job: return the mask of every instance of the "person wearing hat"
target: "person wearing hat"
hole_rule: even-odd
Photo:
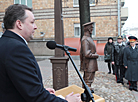
[[[116,79],[117,83],[120,83],[125,84],[123,82],[123,78],[124,74],[123,76],[124,72],[123,60],[123,56],[125,45],[126,44],[122,43],[123,39],[123,37],[119,35],[118,37],[117,35],[117,41],[114,45],[114,49],[112,51],[112,64],[116,65],[115,66],[115,71]]]
[[[127,45],[127,41],[128,43],[126,36],[127,35],[123,35],[123,42],[126,46]]]
[[[137,47],[136,42],[137,38],[135,36],[131,36],[129,37],[128,38],[130,43],[131,44],[127,46],[124,51],[124,56],[123,61],[124,59],[124,65],[127,70],[126,69],[125,78],[130,82],[129,86],[129,90],[134,90],[138,92],[137,88],[138,74],[138,45]]]
[[[109,71],[108,74],[112,73],[111,72],[111,68],[112,56],[112,51],[114,47],[113,39],[114,38],[110,37],[109,36],[108,41],[105,46],[104,50],[104,54],[105,56],[109,55],[110,57],[110,59],[108,60],[106,60],[104,61],[108,63],[108,67]],[[114,65],[112,63],[112,69],[114,76],[115,74],[114,69]]]
[[[123,42],[126,47],[128,45],[128,41],[126,35],[123,35],[123,40],[122,44]],[[124,78],[125,76],[126,68],[124,66],[123,70],[124,69],[123,73],[124,71],[123,76]]]
[[[92,37],[91,37],[93,29],[93,22],[90,22],[86,23],[82,26],[84,26],[84,36],[82,37],[81,44],[82,45],[81,48],[82,49],[81,52],[83,56],[82,55],[83,61],[82,59],[83,63],[84,74],[83,78],[86,84],[87,86],[88,84],[88,86],[92,91],[91,84],[93,83],[95,75],[95,72],[98,71],[97,59],[99,56],[96,52],[96,47],[94,42],[93,41]],[[82,87],[84,88],[83,84]]]

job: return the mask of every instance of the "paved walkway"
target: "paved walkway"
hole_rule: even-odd
[[[128,85],[126,84],[127,82],[128,81],[124,80],[125,81],[125,85],[124,86],[120,84],[117,84],[115,80],[115,76],[111,74],[107,74],[108,70],[107,65],[106,63],[102,61],[98,61],[98,66],[99,70],[96,74],[95,80],[93,85],[91,86],[94,88],[95,94],[100,95],[100,96],[105,98],[106,102],[138,102],[138,92],[133,91],[129,91],[128,89]],[[45,84],[47,84],[47,82],[51,82],[50,83],[51,86],[45,86],[48,87],[52,87],[52,65],[49,59],[48,58],[51,58],[49,57],[48,56],[47,59],[41,61],[38,61],[38,63],[40,67],[44,83]],[[69,81],[69,85],[75,84],[74,80],[79,80],[77,74],[73,74],[75,73],[75,70],[71,62],[69,61],[68,65],[69,77],[70,78]],[[75,63],[78,69],[80,68],[80,62],[79,57],[73,57]],[[123,97],[122,95],[124,94],[125,96],[126,94],[125,99],[123,99],[117,98],[119,97]],[[79,82],[78,86],[82,85],[80,83],[82,82]],[[115,99],[119,99],[121,100],[116,101]],[[117,91],[114,91],[116,90],[120,91],[117,93]],[[122,100],[127,100],[125,101],[120,101]],[[83,75],[82,71],[81,74]],[[112,98],[109,100],[107,99]],[[98,85],[101,84],[103,85]],[[113,86],[114,88],[112,88]],[[114,89],[113,91],[112,89]],[[111,87],[111,90],[110,89]],[[111,93],[113,94],[110,94]],[[118,95],[119,94],[121,95]],[[111,100],[113,101],[110,101]]]

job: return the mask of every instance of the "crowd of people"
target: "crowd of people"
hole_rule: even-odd
[[[119,83],[123,84],[124,85],[123,77],[124,78],[128,80],[129,88],[129,90],[133,90],[138,92],[137,88],[138,74],[137,75],[138,71],[138,53],[137,38],[134,36],[130,36],[128,37],[129,41],[127,43],[126,36],[122,37],[124,36],[117,36],[117,40],[114,44],[113,39],[114,38],[110,37],[108,38],[108,42],[106,44],[104,49],[104,53],[105,57],[104,58],[106,63],[107,61],[109,71],[108,74],[111,74],[111,66],[112,64],[112,69],[113,73],[116,77],[116,82]]]

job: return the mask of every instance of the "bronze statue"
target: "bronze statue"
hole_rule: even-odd
[[[87,23],[86,23],[82,26],[84,26],[84,36],[82,37],[81,44],[81,53],[82,57],[81,58],[82,63],[81,67],[82,66],[84,71],[84,75],[83,78],[86,84],[91,90],[91,84],[93,83],[95,75],[95,72],[98,71],[97,59],[99,56],[96,52],[96,48],[95,44],[92,39],[91,34],[92,36],[93,26],[93,22],[89,22]]]

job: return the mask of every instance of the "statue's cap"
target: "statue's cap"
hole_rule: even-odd
[[[92,25],[96,22],[89,22],[84,24],[82,25],[84,26]]]

